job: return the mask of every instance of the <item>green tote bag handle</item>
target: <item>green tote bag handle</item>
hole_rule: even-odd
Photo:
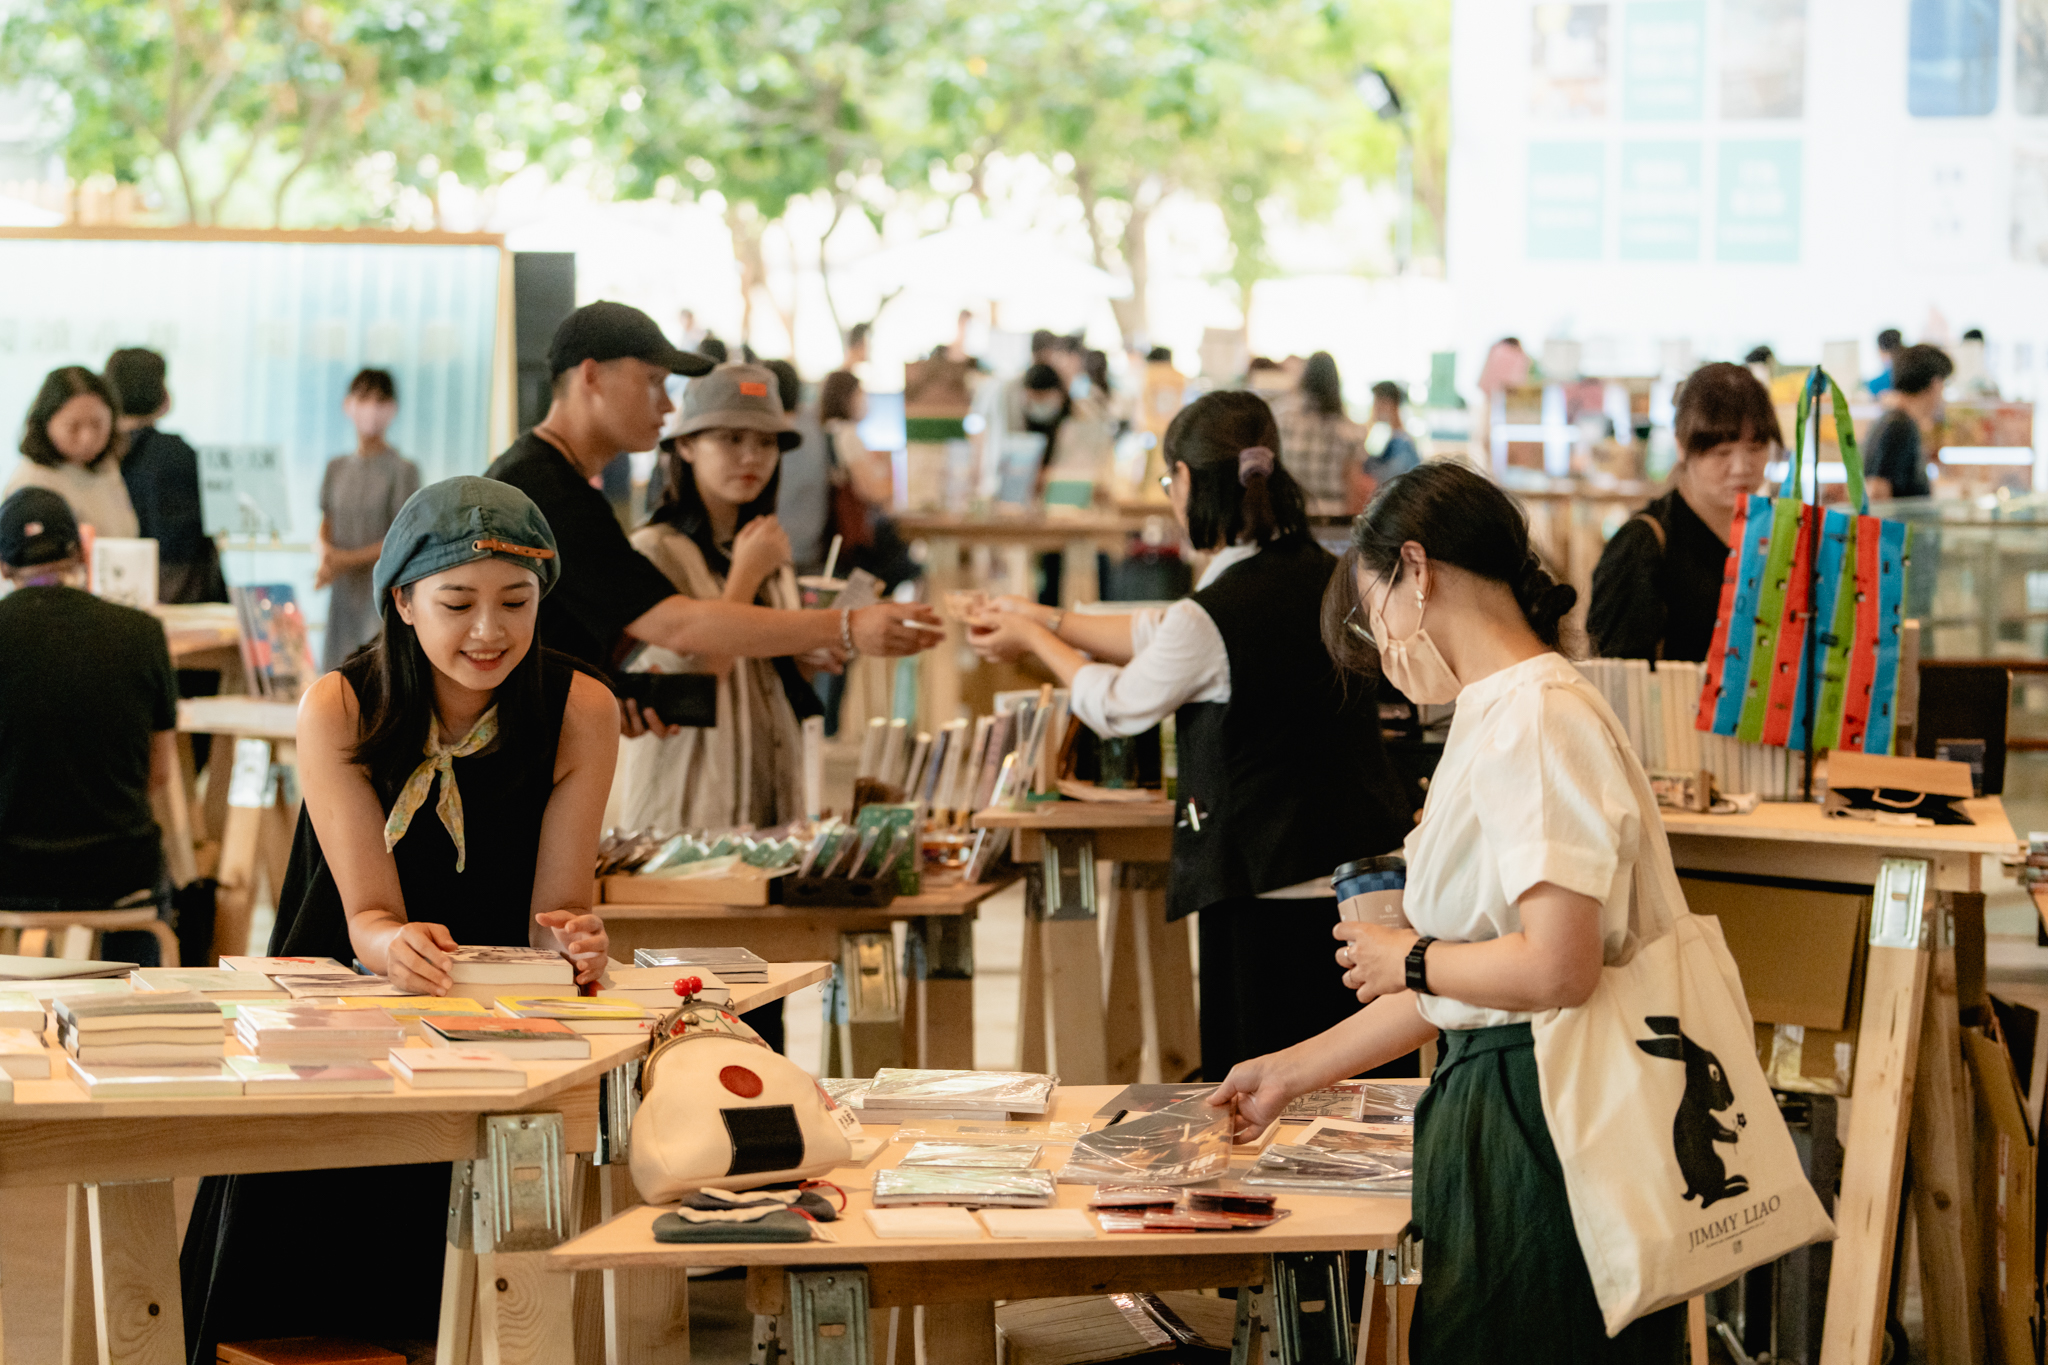
[[[1846,398],[1842,388],[1817,364],[1811,370],[1801,389],[1796,412],[1795,443],[1790,454],[1786,484],[1792,499],[1800,501],[1802,467],[1805,451],[1805,437],[1814,397],[1822,392],[1831,395],[1839,449],[1845,470],[1850,501],[1860,515],[1868,515],[1869,507],[1863,469]]]

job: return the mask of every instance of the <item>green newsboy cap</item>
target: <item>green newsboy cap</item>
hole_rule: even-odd
[[[375,598],[380,602],[394,589],[463,564],[496,557],[529,568],[537,575],[544,596],[559,578],[560,566],[555,537],[539,508],[523,491],[505,482],[463,475],[422,487],[405,502],[385,537],[372,575]]]

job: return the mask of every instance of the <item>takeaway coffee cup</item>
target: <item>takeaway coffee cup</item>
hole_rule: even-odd
[[[839,594],[847,585],[847,580],[838,578],[828,578],[818,575],[801,575],[797,580],[802,606],[806,608],[832,608]]]
[[[1340,918],[1346,921],[1366,922],[1393,928],[1409,928],[1403,907],[1406,873],[1405,858],[1397,853],[1345,863],[1332,874],[1332,885],[1339,902]]]

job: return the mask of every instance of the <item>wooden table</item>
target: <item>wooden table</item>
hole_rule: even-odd
[[[196,845],[217,845],[213,874],[219,879],[214,938],[216,954],[246,954],[259,866],[266,872],[273,898],[281,889],[297,822],[300,799],[295,765],[296,703],[233,695],[185,699],[177,707],[180,733],[213,735],[204,810],[195,828],[190,795],[179,782],[167,803],[166,850],[173,882],[183,883],[199,873]]]
[[[1883,1347],[1905,1164],[1912,1157],[1930,1361],[1961,1362],[1984,1358],[1973,1276],[1978,1257],[1972,1199],[1971,1107],[1964,1087],[1956,991],[1955,939],[1945,892],[1980,892],[1995,872],[1985,862],[2023,850],[1996,797],[1965,802],[1974,825],[1934,827],[1887,825],[1828,817],[1817,804],[1768,802],[1749,815],[1721,816],[1662,811],[1675,862],[1681,870],[1843,882],[1876,888],[1852,1085],[1821,1357],[1823,1365],[1876,1365]]]
[[[238,683],[242,675],[239,642],[239,626],[236,608],[230,603],[194,603],[190,604],[159,604],[149,610],[162,622],[174,667],[183,669],[219,670],[225,681],[232,679]]]
[[[72,1079],[51,1031],[52,1080],[15,1082],[15,1102],[0,1105],[0,1187],[72,1185],[66,1230],[62,1352],[63,1365],[183,1365],[185,1358],[173,1178],[439,1161],[456,1162],[456,1186],[478,1191],[477,1217],[452,1228],[443,1296],[441,1360],[452,1365],[478,1360],[556,1365],[602,1360],[602,1333],[595,1307],[572,1324],[569,1282],[541,1272],[541,1255],[579,1219],[589,1225],[634,1201],[621,1144],[631,1076],[646,1045],[639,1035],[592,1035],[588,1060],[526,1063],[526,1085],[516,1090],[413,1089],[399,1079],[392,1094],[92,1100]],[[826,977],[830,963],[773,963],[767,985],[734,987],[734,1009],[753,1008]],[[490,1191],[517,1186],[530,1175],[537,1187],[518,1210],[544,1212],[555,1232],[551,1239],[492,1205]],[[490,1179],[492,1160],[519,1166]],[[230,1032],[228,1052],[245,1051]]]
[[[893,1142],[866,1166],[835,1171],[826,1177],[846,1191],[848,1209],[829,1229],[834,1240],[796,1244],[662,1244],[653,1240],[652,1223],[663,1210],[642,1205],[562,1244],[548,1255],[549,1266],[560,1271],[665,1273],[679,1278],[688,1267],[742,1265],[748,1267],[747,1300],[756,1315],[780,1317],[779,1339],[796,1365],[858,1359],[846,1342],[821,1351],[821,1342],[794,1329],[793,1298],[818,1308],[819,1322],[844,1324],[837,1335],[827,1330],[822,1345],[847,1329],[869,1331],[878,1348],[869,1359],[882,1360],[891,1314],[874,1311],[865,1324],[846,1312],[834,1318],[829,1308],[857,1306],[876,1310],[914,1305],[924,1321],[920,1356],[928,1365],[989,1365],[995,1355],[994,1301],[1129,1291],[1240,1286],[1252,1290],[1239,1298],[1240,1351],[1255,1312],[1270,1332],[1282,1316],[1311,1343],[1312,1354],[1298,1355],[1269,1341],[1269,1360],[1353,1360],[1352,1335],[1341,1289],[1342,1251],[1393,1251],[1409,1218],[1409,1200],[1402,1198],[1281,1195],[1291,1216],[1265,1229],[1230,1234],[1105,1234],[1091,1239],[877,1239],[866,1222],[874,1171],[896,1165],[908,1144]],[[1047,1116],[1053,1122],[1087,1122],[1117,1092],[1117,1086],[1061,1087]],[[1405,1312],[1380,1317],[1377,1301],[1384,1296],[1368,1293],[1373,1349],[1357,1353],[1358,1361],[1395,1359],[1403,1349],[1398,1335],[1385,1330]],[[1089,1186],[1059,1185],[1055,1204],[1062,1208],[1084,1208],[1094,1189]],[[1058,1167],[1071,1150],[1066,1145],[1048,1146],[1038,1164]],[[1233,1174],[1242,1174],[1257,1148],[1244,1147],[1233,1158]],[[869,1127],[875,1137],[893,1137],[893,1128]],[[1393,1335],[1396,1356],[1386,1354],[1386,1338]],[[898,1362],[910,1357],[900,1339]]]
[[[827,1001],[827,1074],[870,1075],[881,1065],[968,1069],[973,1067],[973,926],[980,904],[1015,881],[1015,876],[998,876],[977,885],[926,878],[927,890],[878,909],[799,908],[782,905],[737,905],[608,901],[593,908],[604,918],[614,954],[626,959],[638,948],[744,946],[767,958],[825,959],[838,965],[837,985]],[[905,961],[896,964],[893,926],[906,925]]]
[[[1194,975],[1185,923],[1167,923],[1165,909],[1174,805],[1163,798],[1140,802],[1051,801],[1024,811],[991,808],[973,816],[974,827],[1012,830],[1011,858],[1041,869],[1030,897],[1020,996],[1019,1067],[1025,1070],[1053,1069],[1076,1084],[1136,1081],[1148,1033],[1155,1039],[1161,1079],[1177,1082],[1200,1067],[1199,1025],[1193,998]],[[1099,924],[1095,860],[1100,857],[1114,862],[1108,925]],[[1105,989],[1101,945],[1106,938],[1110,958]]]

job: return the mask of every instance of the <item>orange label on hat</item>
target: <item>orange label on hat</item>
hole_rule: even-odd
[[[740,392],[743,396],[758,397],[766,397],[768,392],[766,383],[743,381],[739,385]]]
[[[541,559],[552,559],[556,556],[553,550],[537,547],[531,547],[493,538],[476,540],[471,543],[474,550],[496,552]]]

